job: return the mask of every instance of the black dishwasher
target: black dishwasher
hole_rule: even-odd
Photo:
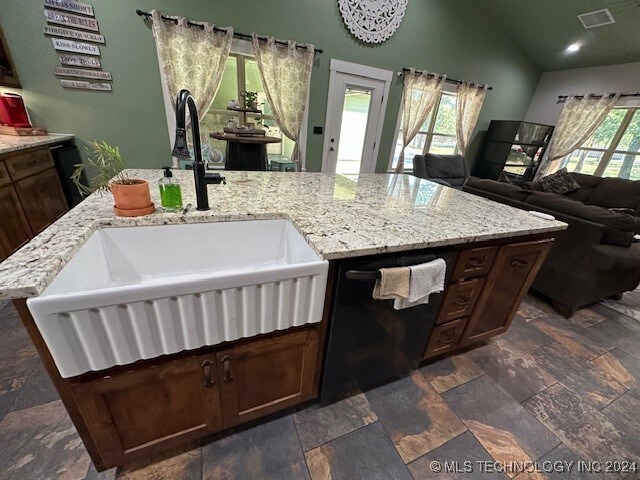
[[[332,307],[320,394],[320,401],[327,402],[345,396],[354,391],[367,389],[403,375],[416,368],[421,358],[434,325],[443,294],[431,294],[429,303],[401,310],[393,310],[393,300],[373,300],[372,292],[379,269],[402,266],[409,266],[428,262],[441,257],[447,262],[447,283],[457,254],[452,250],[429,250],[345,260],[338,263],[336,286]]]

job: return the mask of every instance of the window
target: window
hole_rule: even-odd
[[[436,106],[428,116],[419,132],[405,149],[405,170],[413,170],[413,156],[426,153],[445,154],[456,154],[457,146],[455,127],[456,107],[456,93],[442,92]],[[402,147],[402,134],[404,126],[401,122],[391,163],[391,168],[395,169]]]
[[[240,91],[253,91],[258,93],[258,105],[264,114],[247,114],[247,122],[254,122],[258,128],[263,127],[269,136],[282,138],[282,143],[267,144],[267,151],[269,159],[290,159],[295,143],[282,134],[270,112],[270,108],[266,100],[266,96],[262,88],[257,63],[253,57],[239,54],[230,54],[227,60],[220,86],[209,110],[201,122],[201,138],[204,158],[213,161],[223,162],[226,148],[226,142],[221,140],[215,140],[208,135],[212,132],[220,132],[226,127],[229,120],[240,121],[241,117],[235,112],[226,109],[229,102],[234,99],[241,101]]]
[[[618,177],[635,180],[640,180],[640,107],[619,107],[612,110],[598,128],[581,147],[563,158],[559,164],[559,168],[565,167],[570,171],[606,177]]]

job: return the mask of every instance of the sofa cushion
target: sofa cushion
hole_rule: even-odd
[[[518,186],[511,184],[486,179],[482,179],[475,177],[469,177],[466,182],[465,185],[469,187],[474,188],[515,200],[523,202],[531,192],[524,190]]]
[[[544,192],[532,192],[527,198],[526,203],[533,206],[537,206],[549,210],[580,218],[600,224],[605,227],[602,243],[623,246],[629,246],[632,242],[636,225],[633,216],[626,214],[613,212],[604,208],[593,205],[586,205],[582,203],[563,196]]]
[[[552,174],[540,179],[539,183],[540,183],[543,191],[562,195],[576,190],[580,188],[580,186],[572,176],[567,171],[565,167]]]
[[[426,172],[428,177],[447,179],[450,178],[465,178],[466,174],[464,164],[466,161],[462,155],[449,155],[425,154],[426,164]]]
[[[580,187],[595,188],[602,181],[602,177],[574,172],[570,172],[570,174],[579,185]]]
[[[640,205],[640,181],[634,181],[615,177],[611,178],[602,178],[585,203],[592,205],[596,205],[607,208],[630,208],[637,211]]]
[[[536,191],[542,191],[542,187],[539,181],[527,181],[523,182],[519,185],[525,190]]]

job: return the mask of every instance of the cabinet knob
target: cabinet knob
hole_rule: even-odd
[[[233,377],[231,371],[231,363],[232,359],[230,355],[225,355],[221,360],[222,366],[223,364],[223,369],[224,373],[223,380],[225,383],[229,383],[233,381]]]
[[[210,359],[205,359],[207,360],[204,360],[201,366],[203,370],[204,383],[204,387],[207,388],[211,388],[214,384],[215,383],[211,378],[211,367],[213,363]]]

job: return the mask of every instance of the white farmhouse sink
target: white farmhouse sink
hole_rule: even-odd
[[[102,229],[95,232],[40,296],[28,300],[27,304],[62,376],[68,377],[155,357],[321,321],[329,262],[320,259],[290,222],[283,220],[248,221]]]

